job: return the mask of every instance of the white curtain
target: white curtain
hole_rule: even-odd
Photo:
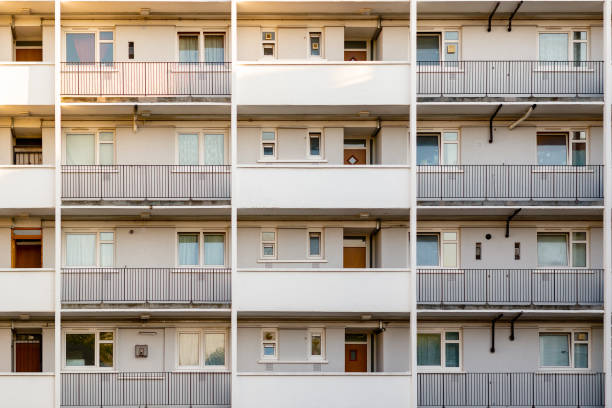
[[[568,61],[568,35],[565,33],[541,33],[539,36],[539,56],[541,61]]]
[[[198,141],[199,135],[197,134],[179,134],[179,165],[198,165],[199,163]]]
[[[198,62],[199,58],[198,53],[198,42],[199,36],[195,35],[184,35],[179,37],[179,62]]]
[[[66,164],[71,165],[95,165],[95,138],[94,134],[66,134]]]
[[[204,142],[205,146],[204,159],[204,164],[209,165],[220,165],[224,164],[224,134],[206,134]]]
[[[179,333],[179,366],[199,366],[199,333]]]
[[[224,235],[204,235],[204,261],[205,265],[224,265]]]
[[[96,236],[95,234],[66,234],[66,266],[96,266],[96,261],[95,252]]]
[[[179,265],[186,266],[192,266],[199,265],[199,255],[198,234],[179,234]]]
[[[205,62],[224,62],[224,35],[205,35]]]
[[[101,243],[100,246],[100,267],[114,267],[114,244],[110,243]]]

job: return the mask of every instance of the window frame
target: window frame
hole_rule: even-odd
[[[308,361],[323,361],[326,359],[325,346],[325,328],[321,327],[322,328],[307,328],[307,341],[306,345],[307,351],[306,355]],[[312,339],[314,335],[319,335],[321,340],[321,355],[312,355]]]
[[[262,128],[259,133],[260,133],[260,160],[265,161],[273,161],[277,160],[278,148],[278,130],[270,128]],[[273,155],[269,156],[264,154],[264,147],[267,145],[272,145],[273,151]],[[274,140],[264,140],[264,133],[274,133]]]
[[[590,162],[590,135],[589,128],[569,128],[565,129],[536,129],[536,142],[535,161],[538,166],[564,166],[562,165],[548,165],[539,163],[539,150],[538,135],[561,135],[565,136],[566,158],[566,162],[565,166],[571,166],[582,167],[582,165],[577,165],[573,164],[573,153],[575,144],[585,144],[585,166],[588,166]],[[573,140],[573,135],[579,132],[584,132],[585,136],[585,140]]]
[[[418,61],[418,55],[417,58],[417,69],[419,66],[428,67],[438,67],[442,64],[447,69],[446,62],[459,64],[461,60],[462,31],[460,27],[452,28],[454,27],[448,27],[444,28],[428,28],[417,31],[417,41],[419,36],[432,36],[437,35],[439,40],[438,43],[439,61]],[[457,60],[451,60],[447,61],[445,57],[446,54],[445,49],[446,44],[451,45],[455,45],[456,47]],[[447,32],[458,32],[457,40],[446,40],[445,36]],[[418,42],[417,44],[417,54],[418,52]]]
[[[75,29],[67,28],[63,30],[63,48],[62,50],[64,61],[69,64],[112,64],[116,62],[116,46],[115,42],[116,38],[116,31],[114,27],[106,28],[98,27],[90,29],[76,28]],[[94,61],[82,62],[84,61],[76,62],[67,61],[67,43],[68,34],[94,34]],[[104,62],[100,61],[100,44],[105,43],[113,43],[113,54],[111,62]],[[113,32],[113,40],[100,40],[100,32]]]
[[[418,359],[417,362],[417,370],[425,372],[433,371],[438,372],[461,372],[463,369],[463,337],[462,328],[444,327],[445,328],[434,329],[427,328],[419,329],[417,333],[417,339],[419,334],[440,334],[440,358],[441,366],[430,366],[418,365]],[[458,367],[446,367],[446,343],[453,344],[459,344],[459,362]],[[459,340],[446,340],[446,332],[455,332],[459,334]],[[417,354],[418,356],[418,349]]]
[[[591,54],[590,45],[591,39],[590,28],[588,27],[554,28],[548,29],[544,27],[540,27],[537,32],[536,40],[536,44],[538,63],[544,67],[548,61],[541,58],[540,39],[541,34],[567,34],[568,42],[568,48],[567,52],[568,58],[568,68],[570,63],[583,63],[590,60]],[[574,52],[573,47],[574,43],[586,43],[586,56],[585,60],[577,61],[574,60]],[[573,35],[577,32],[586,32],[586,40],[574,40]]]
[[[117,366],[117,346],[117,330],[114,328],[65,328],[63,331],[62,363],[62,370],[79,371],[115,371]],[[77,366],[67,365],[67,334],[91,334],[95,334],[94,349],[94,360],[95,364],[92,366]],[[100,344],[109,344],[109,343],[113,344],[113,363],[112,367],[100,367],[100,349],[99,351]],[[113,333],[113,340],[100,340],[100,333],[109,332]]]
[[[460,269],[461,261],[461,248],[460,229],[427,229],[429,230],[417,231],[417,240],[419,235],[434,235],[438,237],[438,266],[418,266],[419,268],[426,269]],[[456,255],[455,260],[456,266],[444,266],[444,243],[451,244],[455,244],[456,248]],[[444,233],[455,233],[456,237],[455,240],[448,240],[444,239]]]
[[[227,165],[228,161],[228,133],[226,129],[213,129],[215,128],[197,129],[184,128],[176,131],[175,134],[175,161],[176,165],[181,166],[180,161],[180,135],[198,135],[198,162],[197,166],[216,166]],[[223,164],[205,164],[206,152],[206,135],[223,135]],[[184,166],[190,166],[189,164]]]
[[[260,332],[260,359],[270,361],[279,361],[279,328],[270,327],[267,328],[262,328]],[[264,348],[265,344],[274,344],[275,353],[274,356],[269,356],[265,355]],[[274,333],[274,340],[267,340],[263,337],[266,332],[270,332]]]
[[[278,232],[276,228],[262,228],[260,231],[260,253],[261,259],[266,260],[273,260],[277,259],[278,251]],[[273,249],[273,255],[265,255],[264,246],[271,245]],[[274,233],[274,240],[264,240],[263,235],[265,233]]]
[[[324,30],[321,28],[313,28],[308,30],[306,38],[307,42],[306,46],[307,48],[307,58],[310,59],[319,60],[324,59],[324,55],[323,50],[324,52],[323,41],[324,41],[323,34]],[[312,37],[319,37],[319,55],[312,55],[313,48],[312,47]]]
[[[307,249],[306,254],[307,252],[307,259],[323,259],[324,255],[323,254],[324,250],[323,239],[323,229],[316,229],[310,228],[306,230],[306,234],[307,244],[306,242]],[[318,234],[319,238],[319,254],[312,254],[310,250],[311,249],[310,245],[310,241],[311,235],[315,235],[313,234]]]
[[[537,268],[545,270],[556,269],[589,269],[590,265],[590,230],[587,228],[577,228],[573,229],[561,230],[539,229],[536,232],[536,252]],[[540,265],[538,245],[538,237],[541,235],[566,235],[567,265],[561,266],[546,266]],[[573,245],[575,243],[585,243],[586,258],[585,267],[572,267],[574,254]],[[586,236],[586,240],[573,240],[573,233],[577,232],[584,232]]]
[[[324,145],[324,133],[322,129],[308,129],[307,133],[306,154],[307,158],[311,160],[322,160],[324,155],[323,149]],[[318,136],[319,142],[319,154],[315,155],[311,154],[311,135]]]
[[[269,60],[273,60],[277,58],[277,36],[278,34],[276,28],[264,28],[262,27],[260,31],[260,41],[261,45],[260,50],[260,59]],[[274,39],[268,40],[264,40],[264,33],[274,33]],[[267,46],[271,46],[273,51],[272,55],[265,55],[264,50]]]
[[[590,371],[592,368],[592,333],[591,328],[540,328],[538,332],[538,370],[543,371]],[[569,351],[570,355],[568,356],[569,366],[542,366],[542,358],[540,350],[541,335],[568,335],[569,341]],[[587,367],[583,368],[575,368],[575,344],[587,344],[587,350],[588,354],[587,359]],[[588,337],[588,341],[575,341],[575,333],[587,333]]]
[[[176,342],[175,367],[177,371],[215,371],[226,370],[228,369],[229,345],[228,330],[221,328],[178,328],[176,331]],[[179,338],[182,333],[189,334],[198,334],[198,365],[192,366],[180,366],[180,347]],[[206,343],[205,336],[209,334],[224,334],[224,365],[206,365]]]
[[[176,238],[175,252],[175,264],[177,268],[225,268],[228,264],[228,236],[227,231],[220,229],[215,229],[197,230],[186,228],[181,228],[176,230],[175,234]],[[180,234],[198,235],[198,265],[181,265],[179,262],[179,236]],[[221,265],[206,265],[205,255],[204,240],[206,235],[222,235],[223,237],[224,252],[223,257],[224,263]]]
[[[176,49],[175,62],[180,63],[180,35],[189,36],[197,36],[198,50],[198,60],[191,63],[204,63],[219,64],[227,62],[228,58],[227,54],[228,48],[228,33],[226,29],[204,28],[199,29],[186,27],[177,27],[176,34]],[[208,61],[205,60],[206,47],[205,46],[205,35],[223,35],[224,62]],[[188,63],[187,61],[182,63]]]
[[[64,134],[63,161],[64,164],[68,165],[67,161],[68,157],[67,154],[68,150],[68,135],[94,135],[94,163],[90,165],[103,166],[100,162],[100,144],[112,144],[113,150],[113,163],[108,166],[117,165],[116,138],[116,129],[111,128],[79,129],[72,128],[66,130]],[[100,141],[100,133],[112,133],[113,137],[112,141]],[[83,166],[79,164],[70,164],[74,166]]]
[[[113,243],[113,263],[116,265],[116,257],[117,237],[115,229],[106,228],[102,229],[91,230],[87,229],[83,230],[74,229],[68,229],[63,232],[63,242],[62,248],[63,264],[65,268],[101,268],[101,244]],[[67,255],[68,251],[67,240],[67,235],[95,235],[95,265],[67,265]],[[113,241],[106,240],[102,240],[100,236],[101,233],[113,233]],[[112,266],[104,268],[115,268],[116,266]]]
[[[434,129],[419,129],[417,132],[417,142],[418,140],[418,136],[437,136],[438,144],[438,165],[428,165],[416,164],[420,166],[446,166],[461,165],[461,132],[459,128],[436,128]],[[446,164],[447,159],[446,154],[445,145],[451,145],[449,144],[457,145],[457,153],[456,164]],[[449,134],[453,133],[457,135],[457,139],[454,141],[448,141],[444,140],[445,134]],[[417,156],[418,154],[418,142],[417,144]]]

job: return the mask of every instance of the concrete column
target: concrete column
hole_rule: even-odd
[[[55,167],[55,226],[54,230],[55,234],[55,255],[54,259],[55,273],[55,283],[54,288],[55,292],[54,337],[54,372],[55,376],[54,391],[54,407],[59,408],[61,403],[61,298],[61,181],[61,98],[60,94],[61,76],[60,64],[61,48],[61,0],[55,0],[54,33],[54,92],[55,98],[54,102],[55,116],[54,120],[55,134],[55,155],[54,159]]]
[[[231,45],[232,67],[232,82],[231,87],[232,91],[231,102],[231,133],[230,137],[231,153],[231,301],[231,376],[232,380],[231,395],[231,401],[237,401],[236,395],[237,361],[237,326],[236,293],[236,287],[237,249],[237,215],[236,198],[238,190],[236,173],[238,157],[237,118],[237,91],[236,82],[237,58],[237,0],[231,0]]]
[[[603,9],[604,31],[604,62],[605,66],[604,79],[603,146],[604,155],[603,159],[604,165],[604,213],[603,222],[604,226],[603,239],[604,293],[603,339],[604,337],[603,354],[605,381],[605,406],[612,407],[611,347],[612,349],[611,332],[612,321],[611,316],[612,289],[611,284],[611,259],[612,243],[611,228],[612,168],[612,143],[611,112],[612,82],[612,58],[611,37],[612,33],[611,20],[611,0],[605,0]]]

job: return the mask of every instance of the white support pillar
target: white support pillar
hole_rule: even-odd
[[[231,377],[232,381],[231,390],[231,401],[235,404],[237,369],[237,327],[236,290],[237,250],[237,214],[236,199],[238,190],[236,173],[237,163],[237,101],[236,95],[237,43],[237,0],[231,0],[231,61],[232,65],[231,86],[231,133],[230,137],[231,153]]]
[[[410,373],[411,371],[410,404],[411,408],[417,408],[417,324],[417,308],[416,295],[417,273],[416,250],[417,228],[417,180],[416,157],[417,105],[417,74],[416,70],[417,10],[417,0],[410,0],[410,54],[409,125],[410,173],[410,211],[409,215],[410,241],[409,253],[410,259],[410,336]]]
[[[55,244],[54,265],[55,269],[54,290],[54,372],[55,377],[54,386],[54,407],[59,408],[61,403],[61,284],[61,155],[61,98],[60,94],[61,82],[61,0],[55,0],[54,31],[54,126],[55,133],[54,135],[55,167],[55,211],[54,222]]]
[[[604,227],[603,238],[604,296],[604,307],[603,330],[604,336],[603,355],[605,379],[605,407],[612,407],[612,388],[611,355],[612,343],[611,334],[612,320],[611,316],[612,288],[611,274],[612,240],[611,214],[612,182],[612,119],[611,115],[612,79],[612,53],[611,0],[605,0],[603,6],[604,66],[605,64],[604,79],[603,144],[604,155],[603,159],[604,167],[604,212],[603,221]]]

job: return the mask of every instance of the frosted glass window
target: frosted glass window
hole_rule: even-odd
[[[419,333],[417,336],[417,365],[422,366],[441,366],[441,335],[436,333]]]
[[[205,54],[205,62],[224,62],[224,35],[205,35],[204,40]]]
[[[96,266],[96,234],[66,234],[66,266]]]
[[[66,62],[95,62],[95,33],[66,33]]]
[[[205,336],[205,366],[225,366],[225,334],[221,333],[207,333]]]
[[[95,165],[95,134],[66,134],[66,164],[71,165]]]
[[[569,354],[569,343],[570,341],[569,334],[540,334],[540,365],[544,367],[567,367],[570,365]]]
[[[439,252],[438,235],[433,235],[418,234],[417,237],[417,266],[439,266]]]
[[[321,234],[319,233],[310,233],[309,236],[309,255],[312,256],[320,256],[321,254]]]
[[[539,33],[539,59],[542,61],[568,61],[568,33]]]
[[[100,62],[108,63],[113,62],[113,48],[114,46],[112,42],[107,42],[109,43],[101,43],[99,44],[100,52]]]
[[[199,62],[199,40],[198,42],[199,36],[197,35],[179,35],[179,62]]]
[[[575,344],[574,349],[574,368],[588,368],[588,344],[580,343],[582,344]]]
[[[417,165],[439,165],[439,150],[438,135],[417,135]]]
[[[224,265],[224,235],[220,234],[216,235],[205,234],[204,237],[204,261],[205,265]]]
[[[195,266],[199,265],[199,234],[179,234],[178,239],[178,261],[179,265],[184,266]]]
[[[99,149],[99,164],[102,165],[110,165],[114,164],[114,151],[113,144],[100,144]]]
[[[205,134],[204,139],[204,164],[209,165],[224,165],[224,134]]]
[[[443,243],[443,266],[452,268],[457,267],[457,243]]]
[[[114,245],[111,243],[100,243],[100,267],[110,267],[114,266]]]
[[[179,333],[179,366],[199,366],[199,333]]]
[[[567,240],[567,234],[538,234],[537,239],[538,263],[539,266],[568,266]]]
[[[537,149],[538,165],[567,165],[567,143],[565,134],[537,134]]]
[[[179,150],[179,165],[199,165],[199,146],[198,142],[199,136],[198,134],[179,134],[178,148]]]

